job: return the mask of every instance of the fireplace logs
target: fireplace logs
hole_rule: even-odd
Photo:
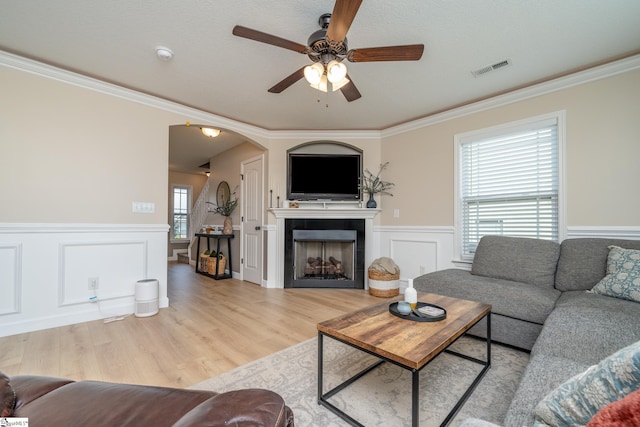
[[[342,262],[334,257],[330,255],[329,261],[325,261],[320,257],[309,257],[307,260],[307,265],[304,270],[305,274],[310,276],[329,275],[340,275],[344,273]]]

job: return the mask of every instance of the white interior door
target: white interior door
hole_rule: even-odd
[[[242,163],[242,203],[243,210],[242,214],[241,245],[241,255],[242,279],[254,283],[262,285],[263,258],[263,183],[263,156],[248,160]]]

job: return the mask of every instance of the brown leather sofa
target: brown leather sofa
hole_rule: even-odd
[[[293,413],[280,396],[272,391],[260,389],[246,389],[221,393],[207,391],[148,386],[120,384],[92,381],[78,381],[40,376],[22,375],[10,377],[10,383],[15,392],[16,400],[13,417],[28,418],[30,427],[116,426],[155,427],[165,426],[182,427],[206,427],[229,426],[240,427],[259,426],[294,427]]]

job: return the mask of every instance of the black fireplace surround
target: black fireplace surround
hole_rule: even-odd
[[[285,219],[284,284],[284,288],[333,288],[364,289],[365,220],[361,219]],[[336,270],[334,264],[316,271],[317,274],[298,274],[305,266],[296,265],[296,258],[300,264],[301,256],[295,257],[296,247],[296,239],[301,239],[305,241],[326,241],[330,246],[334,241],[339,245],[343,244],[347,247],[353,242],[353,253],[347,256],[353,258],[341,260],[347,268],[343,272],[340,264]],[[311,267],[307,266],[307,270]]]

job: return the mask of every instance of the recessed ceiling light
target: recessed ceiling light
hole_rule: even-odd
[[[174,54],[173,53],[169,48],[161,46],[157,47],[156,48],[156,53],[159,58],[164,61],[168,61],[172,59]]]

